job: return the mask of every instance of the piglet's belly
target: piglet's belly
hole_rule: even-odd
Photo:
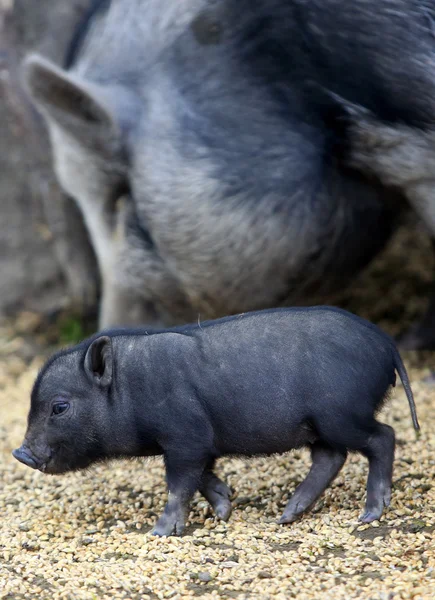
[[[217,449],[220,454],[234,454],[247,455],[284,453],[296,448],[301,447],[314,442],[317,438],[316,432],[312,429],[308,423],[302,423],[297,426],[282,427],[282,422],[279,426],[275,423],[268,426],[264,422],[263,426],[257,428],[246,426],[246,428],[237,430],[232,426],[224,431],[218,432],[215,438]]]

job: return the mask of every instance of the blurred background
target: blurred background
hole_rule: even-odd
[[[87,0],[40,0],[36,2],[23,0],[0,0],[0,288],[0,316],[17,317],[24,311],[34,313],[31,323],[36,324],[35,314],[52,320],[65,310],[80,315],[91,315],[95,308],[98,280],[94,257],[81,218],[74,203],[61,192],[53,175],[50,150],[46,131],[40,118],[28,101],[20,82],[20,64],[23,57],[29,50],[35,50],[61,64],[73,30],[88,4]]]

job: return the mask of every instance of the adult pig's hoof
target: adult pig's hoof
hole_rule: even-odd
[[[422,323],[416,323],[407,330],[397,336],[396,340],[399,350],[407,351],[428,350],[435,350],[435,327],[427,327]]]

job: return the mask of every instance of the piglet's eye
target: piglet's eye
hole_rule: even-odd
[[[56,416],[64,413],[68,410],[69,406],[70,406],[68,402],[58,402],[53,405],[52,411],[52,415]]]

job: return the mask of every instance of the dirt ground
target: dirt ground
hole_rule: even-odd
[[[25,428],[31,386],[51,343],[58,341],[57,330],[34,315],[21,315],[19,319],[2,325],[0,337],[0,598],[77,599],[123,598],[127,599],[186,598],[289,599],[435,599],[435,476],[435,386],[426,379],[435,363],[433,353],[404,353],[414,391],[422,432],[420,440],[416,441],[403,388],[399,384],[392,399],[383,411],[380,419],[396,428],[397,444],[392,502],[380,522],[363,526],[357,521],[364,504],[367,462],[358,455],[351,456],[339,476],[313,510],[298,522],[285,527],[276,524],[287,498],[309,469],[308,452],[302,450],[288,455],[246,461],[238,459],[222,460],[217,471],[234,488],[234,512],[226,525],[214,519],[202,497],[195,497],[186,534],[182,538],[156,539],[148,533],[167,500],[161,459],[134,462],[124,461],[96,467],[86,472],[53,478],[30,470],[12,459],[11,450],[20,444]],[[427,241],[418,229],[398,236],[390,251],[348,292],[345,305],[376,321],[394,334],[423,311],[433,264]]]

